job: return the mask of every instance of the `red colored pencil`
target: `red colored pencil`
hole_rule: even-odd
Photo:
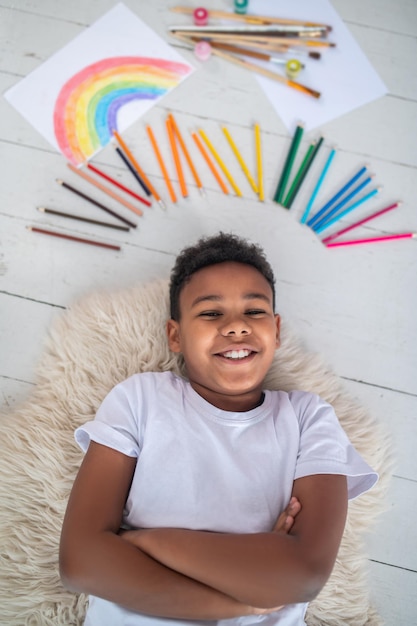
[[[87,167],[92,171],[125,192],[129,194],[133,197],[147,206],[151,206],[150,202],[144,198],[128,188],[93,165],[91,163],[87,163]]]

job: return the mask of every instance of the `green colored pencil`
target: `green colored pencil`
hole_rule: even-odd
[[[290,176],[291,171],[298,149],[304,130],[303,126],[299,124],[296,129],[290,147],[281,175],[274,198],[274,201],[278,203],[282,203],[283,198],[286,186]]]
[[[293,202],[315,158],[324,138],[322,136],[317,143],[313,142],[309,147],[301,165],[296,175],[288,193],[284,201],[283,206],[288,209],[290,209]]]

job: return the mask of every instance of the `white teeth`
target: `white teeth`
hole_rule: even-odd
[[[249,350],[240,349],[242,350],[235,350],[229,351],[224,353],[224,357],[231,359],[241,359],[246,357],[250,354]]]

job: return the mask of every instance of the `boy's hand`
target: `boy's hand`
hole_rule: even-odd
[[[274,532],[282,532],[288,534],[293,526],[295,519],[301,509],[301,504],[297,498],[293,496],[290,501],[286,508],[279,516],[272,530]]]

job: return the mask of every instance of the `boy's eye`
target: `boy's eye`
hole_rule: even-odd
[[[221,315],[221,313],[217,311],[204,311],[200,313],[199,312],[199,317],[217,317]]]
[[[251,309],[246,312],[247,315],[253,316],[265,314],[265,310],[259,309]]]

